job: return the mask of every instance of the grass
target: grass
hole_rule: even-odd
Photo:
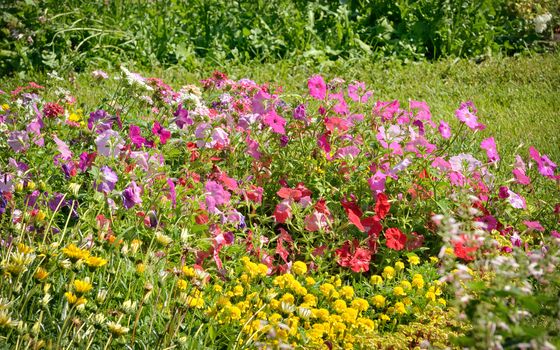
[[[305,90],[307,78],[312,74],[321,73],[327,78],[341,77],[347,80],[358,80],[366,82],[375,92],[375,98],[383,100],[425,100],[431,108],[434,119],[444,119],[455,122],[454,111],[462,101],[472,100],[478,108],[480,120],[488,127],[479,137],[495,136],[501,154],[510,154],[521,152],[525,153],[531,144],[554,160],[560,159],[560,73],[560,53],[491,59],[478,64],[469,60],[444,60],[432,63],[422,62],[403,65],[394,63],[384,64],[362,60],[327,62],[314,66],[299,64],[293,61],[281,61],[276,63],[211,67],[195,72],[188,71],[180,66],[141,72],[147,76],[161,77],[175,88],[208,77],[214,69],[223,70],[233,79],[250,78],[260,83],[269,82],[281,85],[291,92]],[[88,74],[82,73],[73,77],[72,90],[76,92],[85,112],[89,112],[108,91],[98,86]],[[47,83],[50,79],[44,76],[36,76],[38,83]],[[9,78],[3,88],[14,85],[19,82]],[[53,81],[52,86],[67,86],[72,83]]]

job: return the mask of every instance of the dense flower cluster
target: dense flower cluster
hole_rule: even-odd
[[[98,348],[115,346],[252,348],[421,348],[453,346],[452,338],[477,331],[478,343],[463,346],[497,348],[506,343],[535,348],[547,346],[555,327],[540,333],[519,331],[545,308],[548,316],[560,309],[538,297],[557,293],[560,205],[557,201],[559,171],[554,161],[531,146],[524,155],[503,154],[490,134],[470,143],[486,128],[472,101],[461,104],[455,112],[456,119],[435,120],[426,102],[375,101],[364,83],[312,76],[307,83],[308,95],[283,94],[282,88],[245,79],[233,80],[218,71],[200,84],[173,89],[158,78],[147,78],[123,68],[119,78],[94,71],[95,83],[116,88],[113,97],[90,107],[63,90],[31,83],[7,93],[0,91],[0,273],[0,338],[12,346],[67,348],[80,345]],[[516,315],[504,315],[498,299],[515,306]]]

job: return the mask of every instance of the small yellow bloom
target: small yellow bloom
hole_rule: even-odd
[[[400,261],[397,261],[395,264],[395,269],[398,271],[400,271],[404,269],[405,267],[404,263]]]
[[[93,287],[91,283],[90,283],[88,279],[84,279],[86,280],[74,280],[73,284],[75,289],[77,293],[84,294],[90,291]]]
[[[186,277],[191,278],[195,276],[195,272],[194,268],[186,266],[183,266],[182,269],[182,271],[185,276]]]
[[[85,305],[87,301],[84,297],[79,297],[74,294],[71,292],[67,292],[64,294],[69,304],[76,305],[76,306]]]
[[[435,264],[439,262],[439,259],[438,258],[434,256],[430,256],[429,258],[431,263]]]
[[[62,249],[63,254],[75,261],[78,260],[82,259],[86,259],[90,256],[90,252],[89,251],[78,248],[75,244],[70,244],[70,245]]]
[[[129,332],[129,328],[122,326],[119,324],[115,322],[110,321],[108,322],[107,323],[107,327],[110,333],[115,337],[119,337]]]
[[[177,288],[181,290],[186,290],[188,285],[187,281],[186,281],[183,279],[179,279],[177,282]]]
[[[101,267],[107,264],[108,261],[105,259],[99,257],[89,256],[85,261],[88,266],[93,267]]]
[[[43,280],[47,278],[49,274],[48,273],[44,268],[40,267],[39,267],[33,276],[37,279],[42,281]]]
[[[347,306],[345,301],[341,299],[340,299],[333,301],[333,308],[336,312],[340,314],[346,310]]]
[[[406,280],[402,280],[400,283],[400,284],[404,290],[408,290],[412,289],[412,287],[411,283]]]
[[[390,266],[386,266],[383,271],[382,275],[385,279],[390,280],[395,277],[395,270],[394,268]]]
[[[143,274],[145,271],[145,264],[141,263],[138,263],[136,266],[136,273],[139,274]]]
[[[406,312],[406,308],[403,302],[398,302],[394,304],[394,309],[396,313],[401,314],[405,314]]]
[[[289,304],[294,304],[295,300],[294,296],[290,293],[285,293],[280,299],[280,301]]]
[[[345,286],[341,288],[340,293],[342,296],[348,300],[352,299],[354,295],[354,291],[353,287],[349,286]]]
[[[372,301],[375,307],[380,308],[384,307],[385,305],[385,298],[384,296],[377,294],[379,295],[375,295],[372,299]]]
[[[17,246],[18,253],[19,252],[23,254],[29,254],[33,252],[34,250],[30,247],[26,245],[23,243],[18,243]]]
[[[410,265],[418,265],[420,263],[420,259],[417,255],[413,254],[408,256],[408,261]]]
[[[305,282],[308,286],[313,285],[317,282],[311,277],[306,277]]]
[[[369,304],[366,299],[360,298],[355,298],[351,303],[351,307],[354,308],[360,312],[368,310]]]
[[[386,321],[386,322],[391,320],[391,319],[388,315],[384,314],[382,314],[381,313],[380,318],[382,321]]]
[[[2,111],[5,112],[10,110],[10,108],[8,104],[2,104],[1,107]]]
[[[393,294],[398,297],[402,296],[406,296],[406,294],[403,288],[399,286],[397,286],[393,288]]]
[[[301,261],[297,261],[293,263],[292,267],[292,271],[297,275],[304,275],[306,272],[307,274],[307,267],[305,263]]]
[[[370,279],[370,283],[373,285],[379,285],[383,284],[383,278],[381,276],[377,275],[372,275]]]

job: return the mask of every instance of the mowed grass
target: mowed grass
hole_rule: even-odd
[[[516,153],[527,154],[528,147],[532,145],[555,161],[560,161],[560,53],[492,59],[479,63],[468,60],[444,60],[433,63],[423,62],[406,64],[370,62],[365,60],[325,62],[319,64],[301,63],[292,60],[264,64],[260,63],[214,67],[209,66],[196,72],[188,71],[181,67],[173,67],[165,69],[139,70],[145,76],[160,77],[175,88],[206,78],[215,70],[225,71],[232,79],[249,78],[259,83],[269,82],[276,85],[281,85],[287,93],[305,93],[307,77],[320,72],[327,80],[337,77],[350,81],[357,80],[366,82],[375,92],[374,98],[384,100],[398,99],[402,102],[413,100],[426,101],[430,107],[434,120],[445,119],[457,127],[454,112],[463,101],[472,100],[479,111],[480,119],[488,128],[479,134],[478,139],[495,136],[499,151],[509,162]],[[37,81],[51,87],[66,87],[75,94],[85,113],[101,107],[100,101],[110,99],[116,82],[95,83],[88,72],[75,75],[70,80],[66,79],[60,81],[44,76],[34,77]],[[6,89],[21,81],[7,80]]]

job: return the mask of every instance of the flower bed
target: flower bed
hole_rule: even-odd
[[[550,349],[559,333],[557,293],[560,282],[557,266],[560,252],[557,164],[531,146],[527,154],[501,154],[491,134],[474,143],[474,134],[484,132],[484,121],[470,101],[456,109],[457,127],[433,116],[425,102],[374,101],[375,94],[362,83],[334,79],[327,83],[319,74],[308,79],[308,96],[293,95],[272,84],[260,85],[246,78],[235,82],[219,72],[200,83],[174,90],[159,79],[142,77],[123,68],[122,76],[110,78],[102,71],[93,72],[101,84],[116,78],[119,86],[89,111],[67,91],[61,91],[58,99],[45,100],[46,88],[33,83],[2,94],[0,192],[1,251],[0,304],[0,336],[6,344],[38,348],[160,347],[271,348],[439,348],[459,346],[498,348],[504,345]]]

